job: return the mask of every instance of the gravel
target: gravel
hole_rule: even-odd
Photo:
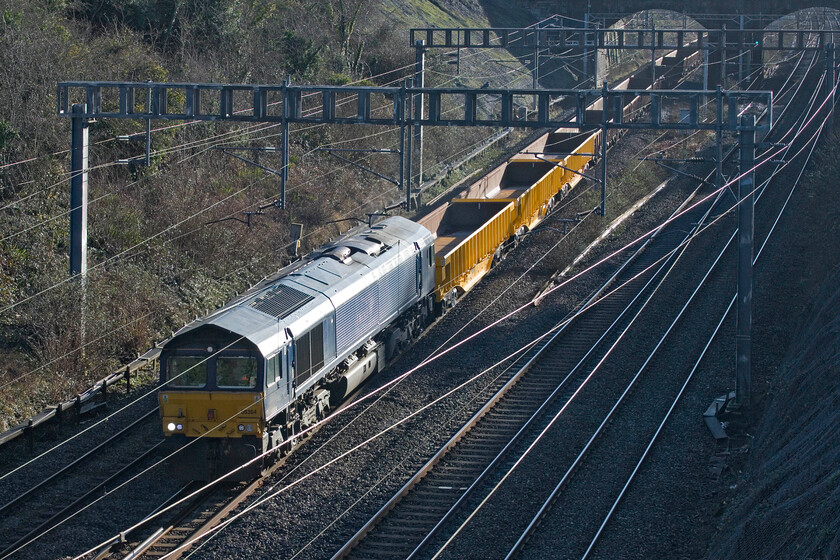
[[[523,346],[567,315],[600,281],[604,274],[596,271],[565,287],[539,307],[530,307],[474,340],[420,369],[379,398],[346,411],[305,442],[262,490],[261,497],[286,489],[202,544],[195,558],[223,558],[246,555],[250,558],[325,558],[337,550],[472,413],[493,381],[484,377],[371,442],[363,442]],[[716,449],[699,416],[713,398],[732,388],[733,367],[730,324],[694,381],[648,463],[644,467],[600,548],[598,553],[609,558],[666,557],[696,557],[702,554],[717,517],[727,509],[729,474],[718,480],[708,477],[706,462]],[[816,216],[813,200],[821,200],[820,207],[837,207],[835,190],[827,182],[800,192],[780,225],[785,241],[775,243],[756,270],[753,379],[756,411],[763,409],[763,401],[797,321],[796,314],[838,256],[837,238],[827,239],[827,258],[814,258],[808,250],[813,239],[827,235]],[[556,271],[565,267],[602,223],[593,216],[584,221],[546,258],[537,262],[563,235],[547,228],[533,234],[400,359],[362,390],[369,392],[411,369],[452,337],[459,341],[529,301]],[[52,539],[41,543],[32,557],[51,557],[74,553],[125,528],[178,487],[157,472],[113,495],[108,508],[86,512],[53,533]],[[687,186],[676,180],[590,259],[652,227],[683,199]],[[627,135],[611,158],[632,164],[634,155],[653,135]],[[14,494],[27,480],[50,470],[45,462],[43,469],[5,480],[0,492]],[[671,350],[670,371],[684,371],[692,354],[675,345]],[[711,295],[700,303],[700,314],[687,323],[705,327],[712,312],[702,312],[716,300]],[[561,536],[578,531],[575,512],[568,512],[568,524],[552,532]],[[688,330],[677,342],[701,339],[700,332]],[[360,444],[359,450],[326,466],[327,462]],[[511,290],[506,289],[532,264],[533,268]],[[558,215],[567,216],[584,208],[569,206]],[[540,486],[540,478],[523,479],[525,486]],[[5,456],[5,470],[21,460]],[[499,551],[486,550],[479,554],[497,557]],[[758,239],[767,225],[756,223]],[[306,479],[302,476],[324,465],[323,469]],[[561,432],[554,446],[564,446]],[[470,318],[474,322],[458,333]],[[56,463],[67,459],[54,454]]]

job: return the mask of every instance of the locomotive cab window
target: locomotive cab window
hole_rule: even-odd
[[[216,385],[220,388],[252,388],[256,387],[258,369],[257,366],[257,361],[255,357],[241,356],[221,356],[216,358]]]
[[[266,375],[266,386],[269,386],[273,384],[281,378],[281,370],[280,357],[283,353],[280,353],[268,359]]]
[[[198,356],[185,356],[177,355],[168,357],[166,364],[167,379],[172,387],[195,388],[201,388],[206,386],[207,382],[208,361],[206,357]]]

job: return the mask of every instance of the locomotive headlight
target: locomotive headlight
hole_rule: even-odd
[[[252,432],[253,430],[253,426],[251,424],[247,424],[249,425],[246,425],[246,431],[248,432]]]
[[[239,424],[237,428],[238,430],[238,431],[242,432],[245,431],[245,426],[243,424]]]
[[[169,424],[168,422],[167,429],[170,431],[175,431],[176,429],[176,424],[172,422],[170,422]]]
[[[179,431],[183,430],[183,425],[180,423],[176,425],[176,429]]]

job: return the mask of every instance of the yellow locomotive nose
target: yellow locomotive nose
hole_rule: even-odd
[[[252,436],[262,437],[265,424],[264,411],[259,393],[203,392],[182,392],[172,391],[160,394],[159,400],[162,413],[162,424],[165,435],[183,434],[187,437],[222,437],[239,438],[245,436]]]

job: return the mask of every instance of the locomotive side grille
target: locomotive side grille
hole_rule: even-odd
[[[336,309],[336,343],[339,350],[345,349],[360,338],[378,323],[377,285],[375,284],[364,289],[354,298],[348,301]]]
[[[385,320],[397,311],[417,293],[416,272],[416,264],[414,260],[407,260],[385,275],[379,284],[380,290],[380,320]]]
[[[283,319],[314,299],[313,296],[309,295],[289,286],[280,284],[251,303],[250,307],[279,319]]]

